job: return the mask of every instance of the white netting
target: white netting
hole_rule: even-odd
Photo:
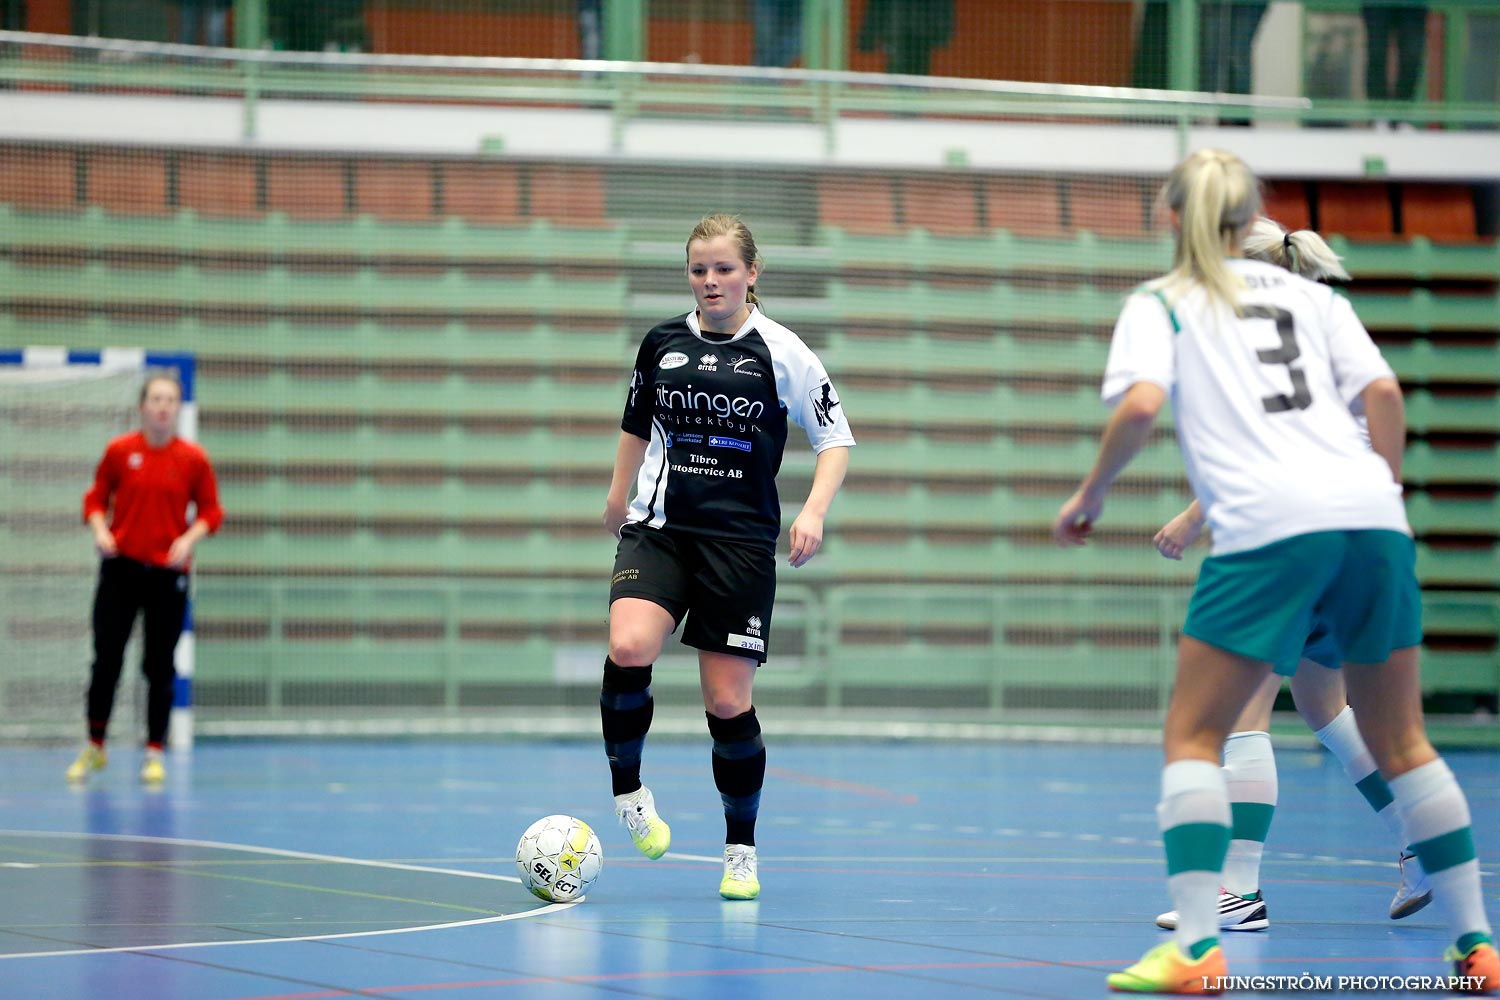
[[[0,624],[4,642],[0,668],[0,734],[83,735],[84,699],[91,659],[90,616],[99,560],[81,518],[82,501],[107,440],[134,427],[141,372],[104,370],[95,365],[34,368],[0,364]],[[128,651],[113,727],[122,733],[134,724],[136,646]]]
[[[1032,710],[1143,717],[1162,707],[1196,561],[1162,561],[1148,539],[1189,500],[1171,434],[1163,433],[1123,478],[1091,547],[1067,553],[1049,543],[1049,519],[1093,459],[1104,412],[1096,397],[1110,328],[1125,292],[1169,263],[1172,241],[1151,209],[1155,187],[1188,143],[1237,142],[1276,170],[1287,132],[1261,127],[1299,112],[1298,101],[1239,101],[1255,129],[1218,129],[1223,98],[1091,87],[712,67],[203,50],[0,37],[0,170],[0,344],[140,345],[199,357],[203,442],[218,470],[227,522],[198,555],[196,704],[203,723],[455,719],[560,706],[593,713],[613,545],[599,527],[630,361],[645,329],[689,306],[682,243],[701,213],[742,213],[768,263],[760,286],[768,313],[800,333],[832,372],[860,443],[819,560],[783,581],[772,660],[757,682],[757,701],[823,708],[962,709],[1004,718]],[[1371,243],[1351,265],[1357,307],[1376,334],[1427,357],[1426,331],[1488,332],[1454,368],[1494,372],[1494,264],[1475,245],[1396,247],[1397,238],[1472,245],[1485,231],[1470,186],[1325,180],[1268,173],[1273,214]],[[1486,489],[1496,481],[1493,445],[1434,455],[1416,444],[1412,476]],[[1455,515],[1450,503],[1417,527],[1426,571],[1451,587],[1496,586],[1490,548],[1430,560],[1424,534]],[[698,699],[691,658],[673,640],[655,677],[662,698]],[[813,462],[795,433],[780,482],[788,520],[806,494]],[[1464,607],[1449,628],[1491,641],[1497,627]],[[1492,662],[1492,645],[1459,663],[1460,673]],[[1354,157],[1365,135],[1330,129]],[[1494,509],[1472,502],[1478,535]]]

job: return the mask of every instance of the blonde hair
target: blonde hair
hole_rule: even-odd
[[[685,245],[685,253],[689,252],[692,242],[711,239],[721,236],[730,236],[735,243],[740,257],[747,268],[759,268],[763,267],[753,235],[737,215],[725,214],[711,214],[703,217],[692,231]],[[759,304],[760,300],[755,293],[755,283],[748,285],[746,300],[750,305]]]
[[[1278,223],[1261,215],[1254,222],[1244,240],[1243,251],[1247,257],[1276,265],[1310,280],[1323,280],[1334,278],[1347,281],[1351,277],[1340,263],[1341,259],[1319,234],[1309,230],[1288,231]]]
[[[1257,181],[1247,166],[1236,155],[1221,150],[1205,149],[1193,153],[1174,168],[1162,190],[1159,200],[1177,215],[1180,231],[1171,272],[1154,284],[1175,301],[1195,286],[1201,286],[1207,295],[1239,313],[1238,297],[1244,282],[1226,265],[1226,240],[1235,245],[1248,225],[1260,214],[1261,198]]]

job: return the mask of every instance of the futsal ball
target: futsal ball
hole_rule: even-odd
[[[517,846],[516,860],[523,885],[534,895],[549,902],[568,902],[580,898],[599,875],[603,860],[600,842],[591,827],[580,819],[564,815],[551,815],[536,821],[523,834]]]

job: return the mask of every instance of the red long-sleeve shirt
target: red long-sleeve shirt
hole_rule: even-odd
[[[149,565],[167,566],[170,544],[188,529],[187,508],[190,501],[197,506],[196,516],[213,534],[224,520],[219,503],[215,475],[202,447],[175,437],[160,449],[151,447],[142,431],[137,431],[111,439],[96,470],[95,482],[83,496],[83,517],[86,523],[93,513],[109,513],[112,498],[114,512],[109,526],[120,555]]]

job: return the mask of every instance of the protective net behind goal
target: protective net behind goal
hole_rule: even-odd
[[[757,681],[758,704],[897,716],[1150,718],[1165,704],[1175,633],[1197,564],[1160,559],[1149,537],[1189,501],[1170,433],[1156,439],[1111,500],[1111,527],[1075,553],[1050,543],[1050,518],[1092,460],[1103,417],[1097,382],[1121,300],[1172,259],[1152,202],[1195,101],[982,81],[918,82],[681,64],[663,69],[345,54],[193,52],[121,41],[0,38],[0,76],[17,116],[0,135],[0,342],[191,352],[203,392],[201,440],[216,469],[226,521],[195,556],[195,633],[201,644],[192,696],[202,733],[477,730],[555,718],[594,733],[614,543],[600,526],[633,358],[645,330],[693,306],[683,273],[686,236],[704,212],[736,212],[754,232],[765,265],[764,312],[797,332],[833,375],[859,444],[819,557],[779,583],[773,659]],[[105,435],[77,433],[86,455],[58,499],[35,504],[90,563],[76,500]],[[694,653],[673,639],[655,668],[652,691],[664,703],[701,704]],[[798,432],[778,478],[787,523],[811,489],[814,456]],[[85,673],[89,570],[76,597],[42,603],[79,638],[63,678]]]

